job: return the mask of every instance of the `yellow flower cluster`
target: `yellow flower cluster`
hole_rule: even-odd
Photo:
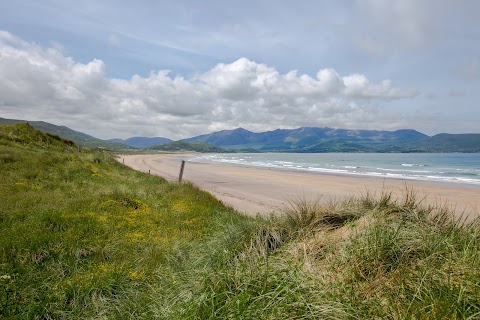
[[[145,276],[143,272],[133,271],[129,273],[129,278],[132,280],[139,280],[143,278]]]
[[[190,213],[191,209],[192,206],[185,201],[183,200],[179,200],[174,203],[173,204],[171,208],[172,208],[172,211],[180,213]]]
[[[37,182],[33,183],[27,183],[29,182],[23,179],[15,183],[15,186],[24,190],[28,190],[29,189],[34,191],[38,191],[43,189],[43,185]]]
[[[100,173],[100,168],[99,166],[92,163],[88,163],[86,166],[90,169],[91,176],[98,177],[104,176]]]

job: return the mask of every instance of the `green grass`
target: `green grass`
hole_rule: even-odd
[[[11,127],[0,127],[0,235],[0,318],[82,318],[99,317],[118,318],[166,316],[179,312],[175,287],[183,281],[185,271],[200,262],[198,252],[204,249],[204,243],[214,235],[223,232],[223,227],[232,224],[241,230],[250,228],[253,220],[239,215],[208,194],[189,184],[170,184],[160,178],[136,172],[116,162],[110,154],[99,152],[76,153],[76,149],[60,139],[43,134],[24,124]],[[191,294],[196,288],[190,279],[183,294]],[[216,252],[208,252],[214,258]]]
[[[376,319],[474,319],[480,317],[480,232],[478,219],[468,223],[453,219],[447,207],[425,207],[410,189],[402,199],[393,199],[392,194],[370,195],[333,202],[310,202],[300,199],[293,201],[283,214],[265,219],[246,217],[225,206],[210,195],[189,184],[171,184],[160,178],[134,171],[120,164],[107,152],[85,150],[80,154],[70,142],[35,130],[25,124],[0,127],[0,318],[13,319]]]
[[[243,254],[228,262],[228,267],[205,281],[204,300],[195,302],[201,318],[308,319],[476,319],[480,317],[480,232],[478,220],[469,223],[454,219],[446,207],[421,207],[413,191],[407,190],[404,199],[396,200],[388,193],[375,197],[368,195],[330,204],[310,202],[301,199],[293,202],[285,216],[255,235],[252,244],[244,250]]]

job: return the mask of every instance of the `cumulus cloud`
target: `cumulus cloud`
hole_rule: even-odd
[[[411,97],[418,93],[414,90],[401,90],[392,87],[391,82],[389,79],[381,81],[379,84],[370,84],[369,80],[365,76],[361,74],[353,74],[348,76],[343,77],[343,81],[345,85],[345,88],[344,92],[346,96],[350,97],[367,99],[378,98],[391,99],[395,99]]]
[[[136,75],[127,80],[106,77],[104,62],[98,59],[85,63],[78,62],[54,48],[46,48],[30,43],[3,31],[0,35],[0,107],[1,116],[43,120],[65,125],[103,138],[145,135],[151,136],[156,135],[174,138],[183,138],[202,133],[241,126],[254,130],[266,130],[280,127],[325,126],[363,128],[367,127],[380,128],[378,103],[416,96],[416,91],[395,88],[389,80],[373,83],[363,74],[354,74],[341,76],[332,68],[321,69],[313,76],[302,74],[295,70],[282,74],[272,67],[243,58],[230,63],[220,63],[209,70],[186,78],[180,75],[173,76],[166,70],[155,72],[146,77]]]

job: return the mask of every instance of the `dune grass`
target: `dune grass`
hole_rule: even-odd
[[[189,184],[173,184],[157,177],[134,171],[118,163],[109,152],[85,150],[80,154],[70,142],[38,132],[26,124],[0,127],[0,318],[13,319],[334,319],[474,319],[480,317],[480,230],[478,220],[468,222],[453,219],[447,206],[425,207],[412,190],[406,190],[403,199],[394,199],[391,194],[366,195],[337,202],[294,200],[282,215],[266,218],[246,217],[225,206],[210,195]]]
[[[0,318],[93,318],[170,317],[178,311],[170,305],[179,305],[176,286],[183,282],[183,272],[199,261],[199,251],[204,249],[203,243],[217,233],[222,233],[224,225],[233,225],[240,230],[252,228],[254,220],[239,215],[208,194],[189,184],[170,184],[160,178],[133,171],[116,162],[110,154],[100,151],[76,152],[76,148],[56,137],[47,136],[24,124],[11,127],[0,127],[0,309]],[[181,295],[188,295],[195,290],[195,283],[190,281]],[[209,254],[213,260],[216,254],[212,250]]]
[[[453,218],[447,206],[422,207],[413,190],[407,190],[402,200],[394,199],[388,192],[376,197],[369,194],[339,202],[329,203],[311,202],[301,199],[293,201],[291,207],[282,218],[276,219],[272,225],[265,226],[253,236],[250,244],[218,274],[206,280],[203,301],[195,301],[198,318],[303,319],[474,319],[480,318],[480,231],[478,220],[467,223],[463,220]]]

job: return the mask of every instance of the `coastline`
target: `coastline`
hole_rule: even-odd
[[[383,192],[392,192],[395,198],[400,198],[404,195],[407,188],[415,191],[419,198],[426,204],[443,206],[447,205],[457,217],[468,215],[470,219],[479,215],[480,203],[480,188],[459,184],[390,178],[318,172],[308,172],[299,170],[277,169],[220,163],[204,163],[187,161],[198,154],[187,153],[181,154],[169,154],[128,155],[120,156],[119,160],[124,159],[126,165],[140,171],[158,175],[170,181],[177,181],[181,162],[186,161],[183,180],[188,181],[209,192],[223,202],[246,214],[268,214],[274,212],[281,212],[289,205],[289,201],[301,198],[324,201],[339,200],[349,197],[363,195],[367,193],[379,195]]]
[[[385,167],[374,169],[375,166],[365,167],[365,163],[345,165],[337,165],[325,164],[318,166],[314,163],[304,163],[299,166],[289,161],[297,161],[292,159],[278,161],[270,159],[268,160],[261,159],[251,162],[232,160],[228,159],[227,161],[219,160],[205,160],[204,154],[197,155],[192,155],[192,162],[222,164],[236,166],[278,171],[297,172],[304,172],[312,174],[317,174],[338,176],[389,179],[400,180],[406,182],[425,182],[431,184],[445,185],[454,187],[458,186],[470,188],[477,188],[480,192],[480,179],[476,180],[463,177],[457,177],[436,175],[435,171],[430,171],[430,165],[418,164],[402,164],[402,166],[416,168],[420,168],[413,170],[405,170]],[[249,158],[258,155],[258,153],[250,154],[240,154],[241,158],[245,155]],[[291,153],[267,153],[260,154],[283,155],[291,155]],[[343,153],[326,153],[329,154],[342,155]],[[392,155],[387,153],[377,154],[378,155]],[[336,159],[325,160],[328,162],[333,161]],[[429,153],[420,153],[421,156]],[[326,166],[335,167],[333,168],[327,168]],[[449,172],[438,172],[442,174]],[[438,153],[431,153],[437,156]],[[347,155],[353,154],[351,153],[345,153]],[[423,164],[425,160],[420,160]],[[422,175],[418,173],[427,173]],[[382,164],[377,165],[382,167]],[[452,153],[448,153],[447,156]]]

